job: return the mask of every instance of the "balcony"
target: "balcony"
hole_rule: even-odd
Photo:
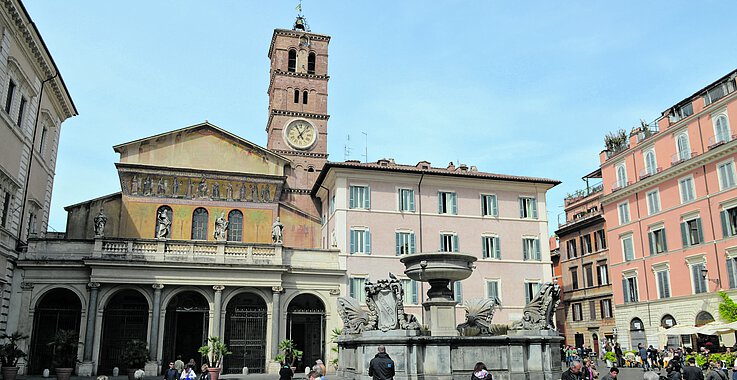
[[[566,220],[566,222],[562,224],[558,223],[558,228],[560,229],[573,224],[590,219],[603,214],[601,210],[597,209],[593,210],[588,210],[585,212],[579,213],[573,216],[572,220]]]
[[[630,181],[617,181],[613,183],[611,188],[613,193],[614,192],[620,190],[632,184]]]
[[[656,167],[658,168],[647,170],[649,169],[642,169],[640,172],[639,179],[642,180],[651,176],[659,173],[662,171],[662,167]]]
[[[708,139],[708,149],[710,150],[717,147],[737,139],[737,135],[729,135],[726,134],[722,135],[717,135],[713,136]]]
[[[576,191],[572,194],[568,194],[563,203],[567,206],[587,197],[593,194],[598,193],[603,191],[603,183],[599,182],[599,183],[584,189],[580,189]]]
[[[689,152],[685,151],[687,152],[682,152],[672,155],[671,162],[671,167],[675,166],[692,158],[698,157],[699,153],[697,152]]]

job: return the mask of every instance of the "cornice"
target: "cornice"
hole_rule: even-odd
[[[288,76],[305,79],[312,80],[321,80],[328,81],[331,77],[328,75],[324,75],[303,73],[297,72],[286,72],[279,69],[275,69],[277,70],[272,70],[269,83],[267,90],[267,94],[271,94],[275,78],[277,75]]]
[[[281,36],[293,37],[298,38],[304,35],[309,35],[311,40],[316,41],[325,41],[329,43],[331,37],[328,35],[317,34],[310,32],[292,30],[284,29],[275,29],[272,38],[269,48],[268,58],[270,58],[275,45],[276,37]]]
[[[271,149],[272,151],[281,155],[285,155],[300,156],[307,157],[320,158],[327,159],[328,155],[329,154],[323,153],[318,153],[298,151],[286,150]]]
[[[322,120],[328,120],[330,117],[330,115],[324,114],[318,114],[312,113],[291,111],[276,109],[271,109],[267,123],[266,129],[267,133],[272,122],[274,117],[277,116],[296,117],[309,119]]]

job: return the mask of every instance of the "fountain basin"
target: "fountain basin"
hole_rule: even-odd
[[[404,256],[400,260],[405,266],[405,274],[413,280],[430,283],[431,287],[427,293],[430,300],[438,300],[453,301],[453,294],[449,287],[450,281],[459,281],[470,277],[474,268],[474,262],[478,259],[474,256],[460,253],[436,252],[438,253],[426,253],[412,254]]]

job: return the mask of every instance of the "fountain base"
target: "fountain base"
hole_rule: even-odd
[[[456,302],[452,300],[431,300],[423,302],[423,307],[425,310],[425,315],[431,336],[458,336],[459,334],[456,323]]]

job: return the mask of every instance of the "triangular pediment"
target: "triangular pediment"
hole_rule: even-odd
[[[290,162],[288,159],[207,122],[117,145],[113,147],[115,151],[120,154],[120,163],[127,164],[166,167],[174,169],[249,173],[280,176],[284,175],[284,166]]]

